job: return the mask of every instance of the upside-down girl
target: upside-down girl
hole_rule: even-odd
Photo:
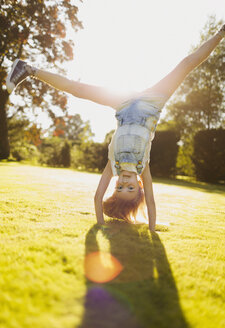
[[[117,122],[117,128],[113,136],[109,146],[108,157],[108,162],[104,170],[97,188],[94,200],[95,204],[96,217],[99,224],[104,224],[104,214],[110,217],[124,220],[131,223],[136,216],[139,208],[146,206],[147,212],[149,229],[154,232],[156,221],[156,209],[153,192],[152,181],[150,170],[150,156],[151,144],[154,137],[156,127],[159,120],[161,111],[167,101],[189,73],[207,59],[207,58],[225,36],[225,24],[221,29],[213,36],[199,47],[196,51],[186,57],[168,74],[164,78],[154,85],[140,92],[134,92],[126,95],[116,94],[98,86],[94,86],[70,80],[65,77],[36,68],[19,59],[16,59],[6,80],[7,89],[10,94],[16,86],[29,76],[36,78],[46,83],[55,88],[71,94],[77,97],[90,100],[99,104],[111,107],[115,110],[115,115]],[[109,198],[103,201],[103,198],[113,176],[118,176],[114,192]]]

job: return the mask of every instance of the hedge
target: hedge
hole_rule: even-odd
[[[150,154],[150,166],[151,172],[153,176],[164,177],[174,177],[176,174],[176,160],[178,152],[178,145],[177,143],[179,139],[177,135],[174,131],[156,131],[155,137],[152,142],[152,146]]]
[[[221,182],[225,183],[225,130],[221,129],[213,129],[211,130],[204,130],[200,131],[195,135],[194,140],[194,150],[192,159],[195,167],[196,178],[201,181],[217,183]]]

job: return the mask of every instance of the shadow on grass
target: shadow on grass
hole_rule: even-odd
[[[145,328],[161,328],[165,327],[182,328],[187,328],[188,326],[179,303],[179,296],[164,247],[157,233],[150,233],[145,225],[132,225],[122,222],[115,221],[109,223],[103,228],[95,224],[88,232],[86,236],[86,256],[94,252],[100,251],[97,236],[102,233],[109,242],[110,246],[110,253],[122,264],[123,269],[119,275],[112,281],[105,283],[96,283],[92,282],[87,279],[87,291],[84,305],[85,306],[83,320],[79,328]]]
[[[213,193],[224,194],[225,192],[225,186],[223,185],[216,184],[212,184],[196,181],[197,182],[180,179],[174,179],[158,178],[154,178],[153,176],[153,183],[157,183],[171,185],[183,187],[187,188],[191,188],[205,192],[209,193]]]

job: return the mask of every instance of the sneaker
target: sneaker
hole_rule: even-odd
[[[16,87],[18,85],[28,76],[30,75],[30,74],[27,69],[27,63],[19,59],[16,59],[13,64],[12,68],[6,79],[6,86],[9,93],[11,93]]]

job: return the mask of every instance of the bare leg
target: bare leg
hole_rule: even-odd
[[[37,69],[34,75],[34,77],[50,85],[55,88],[60,90],[71,94],[79,98],[87,99],[100,104],[112,107],[117,107],[123,100],[122,96],[115,94],[110,92],[104,88],[97,86],[90,85],[71,80],[67,78],[60,75]]]
[[[38,68],[34,75],[35,78],[42,81],[59,90],[64,91],[68,93],[72,93],[73,89],[72,87],[75,82],[70,80],[69,79],[58,74],[56,74],[46,71],[39,69]]]
[[[223,38],[225,34],[225,24],[218,33],[217,33],[207,41],[200,46],[197,50],[188,56],[183,59],[173,70],[160,81],[152,87],[143,91],[143,94],[147,95],[154,92],[160,94],[170,97],[179,86],[188,74],[194,69],[207,59],[208,57],[220,42]]]

